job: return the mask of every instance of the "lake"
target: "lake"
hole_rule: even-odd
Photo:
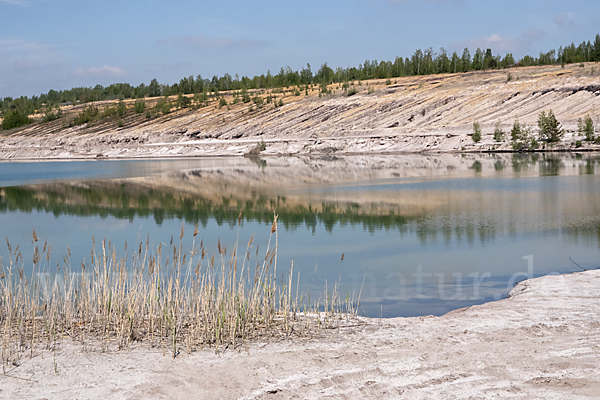
[[[299,290],[317,298],[324,288],[338,283],[343,297],[348,293],[360,294],[360,313],[370,317],[440,315],[455,309],[504,298],[515,283],[527,278],[599,268],[600,264],[600,155],[592,153],[544,153],[540,154],[388,155],[335,157],[219,158],[53,162],[0,162],[0,234],[22,252],[26,272],[31,270],[32,231],[52,248],[48,265],[60,269],[69,250],[71,266],[89,263],[93,239],[111,241],[123,257],[139,242],[155,245],[178,242],[182,226],[185,232],[182,244],[190,250],[195,224],[206,249],[216,252],[219,243],[232,249],[236,242],[243,249],[252,237],[261,252],[267,247],[275,213],[278,217],[278,271],[287,271],[293,263],[294,281],[299,281]],[[0,252],[5,267],[9,258],[7,244],[1,245]]]

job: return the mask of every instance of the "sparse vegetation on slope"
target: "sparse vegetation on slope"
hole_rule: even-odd
[[[255,89],[284,88],[294,87],[293,95],[300,95],[300,86],[304,86],[306,94],[308,85],[321,85],[321,94],[328,96],[332,95],[331,89],[326,88],[330,84],[375,79],[385,79],[385,85],[391,85],[391,79],[406,76],[429,75],[533,66],[580,63],[600,61],[600,34],[597,34],[593,43],[584,41],[578,46],[571,44],[545,53],[541,52],[539,57],[524,56],[518,63],[510,52],[503,57],[499,54],[494,55],[491,49],[482,50],[478,47],[472,57],[468,48],[464,49],[461,57],[455,52],[449,56],[443,47],[437,54],[431,47],[424,50],[417,49],[411,57],[396,57],[394,61],[367,60],[355,67],[333,69],[325,62],[314,75],[309,63],[298,72],[287,66],[274,75],[269,72],[252,78],[225,73],[222,77],[214,76],[209,80],[200,75],[184,77],[177,83],[171,85],[159,84],[155,78],[147,86],[143,83],[135,87],[127,83],[116,83],[108,86],[80,87],[59,91],[52,90],[39,96],[15,98],[7,97],[0,99],[0,115],[5,115],[16,109],[27,117],[48,106],[72,104],[122,99],[136,99],[163,96],[176,96],[180,94],[202,94],[211,93],[218,98],[219,92]],[[10,125],[9,129],[29,123],[18,119],[20,125]],[[507,78],[508,83],[513,78],[509,71]],[[178,102],[178,108],[187,106]]]
[[[268,146],[263,155],[284,154],[461,151],[567,150],[576,148],[577,141],[581,141],[580,149],[589,150],[597,148],[596,133],[592,141],[579,138],[578,118],[589,116],[594,124],[600,104],[600,87],[588,64],[585,69],[574,65],[563,68],[559,66],[531,67],[520,70],[522,75],[507,83],[505,72],[499,71],[397,78],[392,85],[386,85],[382,79],[349,83],[348,90],[356,89],[356,95],[348,96],[342,85],[328,84],[324,98],[320,87],[309,87],[307,96],[295,96],[296,87],[219,92],[218,96],[199,94],[144,99],[144,113],[135,112],[135,100],[112,101],[64,107],[60,119],[7,132],[0,136],[0,158],[59,158],[181,156],[208,155],[244,155],[263,140]],[[549,103],[564,132],[557,143],[539,137],[537,124],[541,111],[547,112]],[[536,127],[523,139],[498,141],[493,134],[496,128],[508,133],[516,118],[524,125]],[[97,118],[79,125],[72,123],[80,115],[98,107]],[[476,144],[469,135],[475,120],[481,125],[481,140]]]

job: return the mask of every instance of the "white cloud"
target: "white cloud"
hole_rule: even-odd
[[[211,38],[204,35],[197,35],[195,36],[175,36],[168,38],[159,40],[155,43],[158,45],[172,47],[210,48],[229,48],[233,47],[237,48],[260,47],[266,45],[266,42],[242,39],[238,40],[230,38]]]
[[[126,75],[125,71],[119,67],[115,66],[105,65],[101,67],[96,67],[84,68],[80,67],[75,70],[74,73],[75,76],[87,76],[110,77],[118,77]]]

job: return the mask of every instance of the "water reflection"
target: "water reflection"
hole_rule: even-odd
[[[600,176],[595,173],[600,157],[594,154],[564,154],[530,154],[348,157],[322,158],[224,159],[147,162],[126,162],[127,176],[117,173],[113,179],[96,180],[65,175],[63,167],[53,176],[52,163],[44,166],[47,179],[43,184],[0,187],[0,234],[25,245],[33,228],[53,242],[54,249],[73,249],[73,260],[87,257],[91,235],[111,238],[114,243],[149,236],[157,243],[169,241],[169,236],[178,234],[182,221],[189,231],[199,222],[206,242],[234,242],[239,236],[241,244],[253,234],[264,240],[275,213],[280,221],[280,265],[290,265],[292,258],[303,288],[319,288],[326,282],[339,281],[343,292],[362,291],[362,307],[369,316],[440,314],[456,308],[502,298],[517,278],[578,270],[567,258],[576,257],[581,266],[592,268],[600,264]],[[111,170],[120,171],[118,162],[112,163]],[[237,225],[242,212],[242,227]]]

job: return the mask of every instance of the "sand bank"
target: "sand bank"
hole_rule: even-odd
[[[600,391],[600,269],[567,275],[541,277],[518,284],[507,299],[455,311],[440,317],[401,318],[384,320],[359,318],[332,332],[312,338],[296,338],[249,344],[247,348],[216,353],[213,349],[206,349],[172,359],[160,349],[141,345],[125,351],[102,353],[89,344],[83,346],[63,337],[55,357],[51,351],[36,351],[33,358],[23,357],[19,366],[0,377],[0,398],[14,399],[19,398],[57,399],[70,398],[125,398],[129,399],[168,398],[192,399],[217,398],[275,399],[280,398],[517,398],[572,399],[599,398]]]

